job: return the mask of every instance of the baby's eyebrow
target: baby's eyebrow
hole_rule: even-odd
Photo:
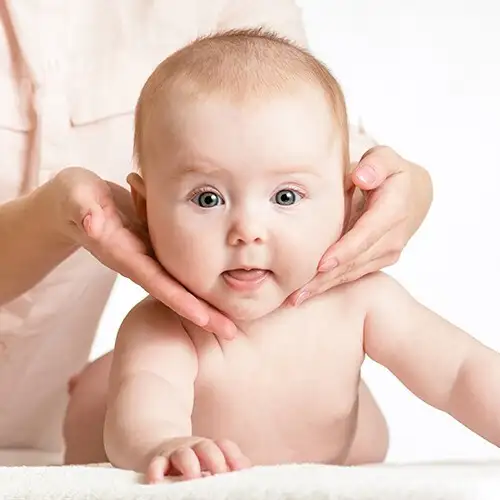
[[[209,175],[220,174],[226,171],[222,168],[210,163],[197,163],[181,163],[176,165],[173,170],[173,176],[178,178],[194,174]]]
[[[179,179],[191,175],[219,176],[226,175],[230,175],[231,171],[222,167],[211,161],[204,161],[200,162],[196,161],[194,162],[182,162],[173,166],[171,177]],[[267,169],[262,173],[279,176],[288,175],[297,175],[316,176],[320,175],[317,166],[311,164],[293,163],[288,164],[277,164]]]

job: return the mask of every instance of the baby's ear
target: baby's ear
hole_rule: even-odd
[[[344,222],[342,232],[342,236],[351,228],[353,224],[352,220],[355,189],[356,187],[352,181],[352,178],[350,172],[346,174],[344,181]]]
[[[127,183],[130,185],[132,198],[134,203],[137,215],[141,222],[147,225],[147,214],[146,197],[146,193],[145,184],[143,178],[139,174],[135,173],[130,173],[127,177]]]

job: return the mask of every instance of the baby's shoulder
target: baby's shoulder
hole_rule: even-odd
[[[127,374],[136,374],[140,372],[148,372],[164,377],[171,373],[181,370],[189,375],[194,377],[197,370],[197,357],[193,344],[178,315],[156,300],[148,297],[136,305],[129,313],[123,322],[119,331],[115,345],[113,361],[116,373]]]
[[[393,277],[381,271],[378,271],[367,275],[347,285],[345,293],[351,303],[359,304],[366,314],[370,311],[385,310],[387,307],[395,309],[413,299],[407,290]]]
[[[380,271],[368,274],[354,281],[336,286],[324,293],[325,299],[332,304],[337,304],[343,308],[354,308],[358,310],[366,310],[372,304],[374,299],[380,299],[388,296],[392,296],[401,286],[390,276],[383,272]]]
[[[151,296],[147,296],[133,307],[127,315],[125,319],[126,322],[142,322],[159,321],[163,322],[178,321],[180,320],[179,316],[169,308]]]
[[[148,337],[159,335],[166,340],[172,337],[178,337],[186,334],[182,321],[179,315],[151,296],[148,296],[132,308],[125,318],[120,328],[119,336]]]

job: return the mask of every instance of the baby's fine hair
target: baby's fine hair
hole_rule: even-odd
[[[139,97],[135,113],[134,155],[138,169],[144,168],[148,149],[147,143],[148,123],[155,109],[160,109],[166,98],[173,90],[178,95],[195,100],[215,94],[225,95],[241,101],[249,97],[267,98],[287,92],[297,84],[318,85],[323,91],[331,109],[343,157],[344,169],[348,164],[348,127],[344,97],[340,86],[325,65],[303,48],[283,37],[263,29],[243,29],[220,32],[199,38],[175,52],[158,65],[146,82]]]

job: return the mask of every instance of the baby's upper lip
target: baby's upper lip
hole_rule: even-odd
[[[238,266],[232,267],[226,270],[226,272],[235,271],[269,271],[269,270],[263,267],[248,265],[240,265],[242,266]]]

